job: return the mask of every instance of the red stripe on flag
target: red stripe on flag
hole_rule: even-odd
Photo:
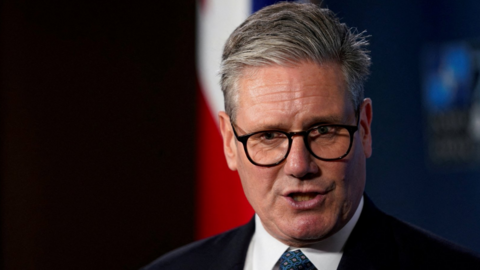
[[[198,90],[197,123],[197,181],[196,230],[196,238],[200,239],[214,235],[235,227],[246,223],[252,217],[254,212],[245,197],[238,174],[230,170],[227,165],[224,154],[221,135],[217,124],[202,92]]]

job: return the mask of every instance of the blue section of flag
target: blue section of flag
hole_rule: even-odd
[[[266,6],[271,5],[278,2],[284,1],[286,0],[252,0],[252,13],[253,13],[261,9]],[[289,2],[295,2],[293,1],[286,1]]]

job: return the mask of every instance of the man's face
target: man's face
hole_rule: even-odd
[[[371,141],[370,126],[372,114],[371,101],[366,98],[361,107],[359,129],[355,134],[351,151],[344,159],[333,161],[318,160],[309,153],[301,136],[294,136],[289,156],[281,164],[271,167],[262,167],[252,164],[247,158],[242,144],[235,139],[228,116],[222,111],[219,115],[227,161],[231,170],[238,170],[246,197],[258,215],[267,231],[273,236],[287,245],[301,246],[318,241],[334,233],[344,226],[355,212],[363,193],[365,182],[365,159],[371,155]],[[338,64],[330,63],[320,66],[310,62],[304,62],[294,67],[287,67],[275,65],[264,67],[246,69],[238,84],[239,96],[235,126],[239,136],[262,130],[302,131],[320,123],[356,125],[355,109],[348,93],[342,71]]]

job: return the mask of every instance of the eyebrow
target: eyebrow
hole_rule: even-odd
[[[302,129],[305,130],[310,128],[316,125],[323,124],[345,124],[342,121],[341,117],[330,115],[326,116],[320,116],[314,117],[303,123],[302,124]],[[267,130],[271,130],[290,131],[286,126],[282,126],[283,123],[271,124],[273,123],[266,123],[260,127],[255,129],[256,131],[255,132]]]
[[[337,116],[329,115],[327,116],[315,117],[305,122],[303,127],[304,129],[309,128],[315,125],[322,124],[344,124],[342,118]]]

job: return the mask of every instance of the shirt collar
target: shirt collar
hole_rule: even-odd
[[[339,263],[343,252],[343,248],[348,238],[356,224],[363,208],[364,201],[363,196],[352,218],[348,221],[346,225],[333,235],[325,239],[310,246],[301,248],[300,249],[318,269],[337,269]],[[251,256],[252,270],[277,269],[273,267],[278,267],[277,263],[282,254],[287,250],[294,250],[299,249],[287,246],[269,234],[264,228],[258,215],[255,215],[255,222],[256,228],[250,244],[247,257]]]

